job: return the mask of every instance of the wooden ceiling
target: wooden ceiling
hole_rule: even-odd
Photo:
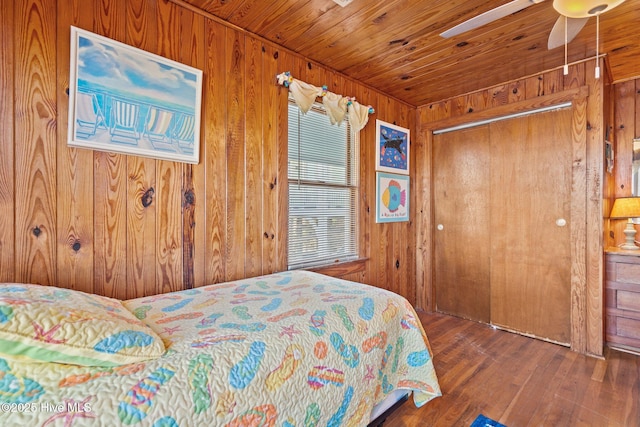
[[[329,0],[172,0],[190,5],[351,77],[413,106],[419,106],[562,66],[564,62],[564,47],[548,51],[547,46],[548,35],[558,16],[552,5],[552,0],[547,0],[472,31],[450,39],[439,37],[441,32],[467,19],[508,2],[504,0],[355,0],[344,8]],[[621,81],[640,76],[640,0],[628,0],[620,6],[603,14],[600,19],[600,53],[606,53],[613,80]],[[596,56],[596,19],[592,18],[568,47],[569,63]]]

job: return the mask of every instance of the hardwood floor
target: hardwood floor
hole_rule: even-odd
[[[603,360],[580,355],[564,347],[492,328],[487,325],[437,313],[419,313],[434,352],[434,361],[443,395],[417,410],[411,399],[385,421],[384,427],[417,426],[469,426],[480,413],[509,427],[540,426],[613,426],[627,427],[640,426],[640,357],[607,348]]]

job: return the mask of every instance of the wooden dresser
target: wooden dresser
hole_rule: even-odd
[[[628,251],[615,248],[607,248],[606,253],[605,292],[605,340],[607,345],[614,348],[640,354],[640,251]]]

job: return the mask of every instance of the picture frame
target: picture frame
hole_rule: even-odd
[[[385,172],[409,175],[410,157],[410,130],[378,119],[376,121],[376,170]]]
[[[71,48],[69,94],[68,146],[196,164],[199,163],[200,131],[202,88],[202,71],[197,69],[76,27],[71,26]]]
[[[409,221],[410,177],[406,175],[392,174],[384,172],[376,172],[376,223],[400,222]]]

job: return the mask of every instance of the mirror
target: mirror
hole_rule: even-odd
[[[640,138],[633,139],[632,173],[632,196],[640,197]]]

